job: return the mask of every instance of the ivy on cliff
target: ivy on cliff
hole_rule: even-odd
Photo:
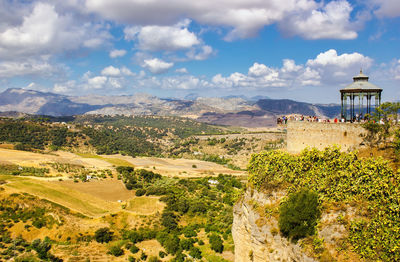
[[[396,261],[400,259],[400,189],[399,185],[400,177],[399,173],[392,170],[386,161],[381,158],[373,159],[367,159],[359,158],[355,152],[349,153],[343,153],[336,147],[331,147],[321,151],[314,149],[304,149],[298,157],[282,151],[271,151],[253,155],[249,163],[249,184],[258,189],[274,186],[288,186],[288,192],[295,192],[304,187],[317,193],[322,201],[333,202],[344,201],[348,202],[355,201],[365,201],[367,205],[368,215],[366,219],[353,220],[350,225],[349,232],[349,239],[353,249],[363,257],[371,260]]]

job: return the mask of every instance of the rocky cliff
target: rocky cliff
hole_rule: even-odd
[[[274,214],[276,209],[279,205],[280,200],[286,195],[286,192],[281,191],[268,194],[260,193],[254,190],[248,189],[241,199],[234,207],[234,217],[232,229],[232,233],[235,245],[235,262],[247,262],[251,261],[255,262],[278,261],[317,261],[306,255],[303,251],[299,244],[293,244],[284,237],[279,234],[278,223],[277,219]]]

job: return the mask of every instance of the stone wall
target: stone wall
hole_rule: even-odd
[[[289,121],[287,128],[287,151],[293,153],[297,153],[307,147],[315,147],[321,150],[328,146],[335,145],[333,144],[340,146],[343,151],[351,150],[357,148],[362,142],[361,134],[365,133],[365,131],[360,124],[352,123],[330,123],[308,122]]]

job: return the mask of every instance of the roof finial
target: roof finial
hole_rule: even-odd
[[[362,69],[361,67],[360,70],[360,74],[363,74]]]

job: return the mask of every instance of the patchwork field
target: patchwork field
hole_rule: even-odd
[[[144,253],[149,256],[158,256],[160,251],[165,251],[164,247],[155,238],[137,242],[140,253],[131,253],[126,240],[121,240],[124,230],[139,230],[143,228],[152,228],[157,231],[160,227],[167,203],[159,200],[166,194],[135,196],[137,189],[128,190],[125,184],[120,180],[121,176],[116,170],[117,166],[130,166],[139,169],[145,169],[162,175],[167,187],[170,183],[177,186],[181,178],[189,178],[179,186],[199,187],[203,184],[198,181],[203,177],[216,176],[224,174],[242,177],[247,174],[243,171],[232,170],[224,166],[211,162],[189,159],[174,159],[150,157],[141,157],[133,158],[128,156],[114,155],[77,154],[63,151],[58,151],[46,154],[14,150],[4,145],[0,150],[0,165],[4,166],[0,171],[0,201],[5,205],[15,205],[27,210],[46,209],[44,215],[34,215],[29,221],[17,220],[9,227],[10,237],[14,239],[20,236],[30,242],[47,237],[57,242],[51,249],[53,254],[63,258],[67,261],[81,261],[88,258],[92,261],[125,261],[132,255],[138,259]],[[232,261],[233,255],[228,243],[223,254],[216,254],[212,249],[203,230],[198,236],[205,242],[204,246],[197,245],[204,256],[203,261]],[[116,235],[115,240],[107,244],[100,244],[93,240],[94,233],[101,227],[110,228]],[[7,165],[13,165],[16,171],[32,168],[39,170],[48,169],[49,171],[37,176],[12,174],[7,169]],[[108,254],[111,246],[124,246],[125,254],[118,257]],[[189,220],[184,218],[179,224],[185,228],[195,224],[196,218],[192,213]],[[211,199],[216,200],[216,188],[209,187],[203,194]],[[43,226],[33,223],[42,217],[47,221]],[[196,208],[201,209],[206,206],[196,199]],[[199,222],[207,223],[206,210],[202,216]],[[192,206],[187,202],[180,202],[187,211]],[[174,256],[169,253],[162,261],[169,261]],[[84,182],[91,174],[95,177]],[[233,195],[227,196],[224,201],[228,201]],[[14,202],[7,202],[11,195]],[[207,205],[214,203],[207,199]],[[188,182],[194,179],[199,182]],[[194,209],[190,212],[200,212]],[[86,242],[85,237],[91,237]],[[162,186],[161,182],[156,186]]]
[[[243,171],[233,170],[218,164],[210,162],[192,159],[174,159],[150,157],[138,157],[134,158],[127,156],[115,155],[110,156],[104,156],[104,158],[113,159],[124,160],[130,163],[136,167],[145,169],[152,170],[162,175],[168,176],[189,177],[200,177],[204,176],[217,175],[220,173],[234,175],[243,175],[246,173]]]

